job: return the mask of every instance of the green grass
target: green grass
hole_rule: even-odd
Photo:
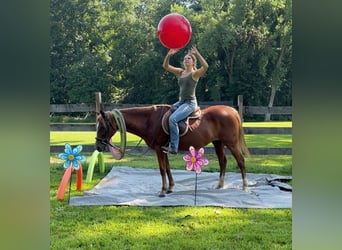
[[[182,207],[167,208],[151,207],[147,208],[139,207],[117,207],[113,206],[81,207],[58,206],[51,211],[52,216],[51,223],[50,249],[114,249],[147,250],[154,249],[158,250],[171,249],[177,250],[184,249],[204,250],[211,249],[291,249],[291,209],[281,209],[276,210],[268,209],[238,209]]]
[[[61,145],[65,145],[65,143],[69,143],[71,145],[93,145],[95,142],[95,132],[73,132],[51,131],[50,134],[50,145],[54,145],[56,146]],[[247,134],[245,137],[248,147],[292,147],[292,135],[279,135],[275,134],[269,135],[258,134],[258,135]],[[140,141],[140,137],[129,133],[127,133],[127,146],[137,146]],[[116,133],[112,139],[115,144],[119,144],[120,138],[119,133]],[[140,146],[144,146],[146,145],[144,141],[141,141]],[[212,144],[209,144],[208,147],[212,147]]]
[[[66,192],[64,201],[56,201],[57,190],[64,172],[62,164],[57,153],[50,156],[50,249],[128,249],[132,250],[157,249],[200,249],[240,249],[292,249],[292,209],[245,209],[202,207],[140,207],[118,206],[86,206],[74,207],[68,205]],[[92,189],[114,166],[126,166],[146,168],[159,168],[155,154],[150,150],[145,153],[138,153],[133,150],[127,152],[121,161],[113,159],[109,153],[105,153],[105,174],[100,174],[96,166],[91,183],[83,182],[83,189],[79,191],[75,190],[75,177],[71,187],[71,196],[82,195],[84,190]],[[270,156],[255,155],[246,159],[247,173],[264,173],[286,175],[292,175],[292,155],[272,155]],[[60,134],[52,132],[51,145],[64,145],[66,141],[78,144],[93,143],[95,133],[83,132],[64,132]],[[252,137],[255,135],[247,135],[248,140],[255,145],[269,144],[275,146],[281,138],[277,135]],[[215,155],[208,154],[204,155],[209,159],[209,165],[202,168],[203,171],[218,172],[218,163]],[[180,155],[169,156],[171,169],[185,169],[184,161]],[[239,172],[236,162],[231,155],[227,155],[229,172]],[[87,165],[91,157],[91,153],[85,153],[87,161],[83,166],[84,175],[87,173]],[[127,140],[134,146],[140,139],[130,135]],[[291,145],[291,138],[282,138],[287,141],[284,145]]]
[[[273,121],[269,122],[245,122],[243,123],[243,127],[280,127],[291,128],[292,126],[292,122],[290,121],[282,121],[274,122],[276,121]]]
[[[50,145],[63,145],[67,142],[72,145],[93,145],[95,142],[96,132],[76,132],[50,131]],[[248,147],[292,147],[292,135],[286,135],[288,134],[280,135],[274,134],[270,135],[258,134],[259,135],[250,134],[246,134],[245,137]],[[292,127],[292,122],[245,122],[244,125],[246,127]],[[140,141],[140,137],[127,132],[127,146],[136,146]],[[117,132],[112,139],[114,143],[118,144],[120,140],[120,136]],[[138,145],[144,146],[147,144],[143,141]],[[209,144],[208,147],[212,147],[212,144]]]

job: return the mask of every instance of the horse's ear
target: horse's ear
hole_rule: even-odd
[[[103,118],[105,118],[106,117],[104,111],[102,110],[100,110],[100,113]]]

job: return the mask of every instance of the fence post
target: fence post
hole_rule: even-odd
[[[238,110],[240,117],[240,118],[242,122],[244,121],[243,116],[243,108],[244,110],[243,103],[243,95],[238,95],[238,99],[237,102],[238,106]]]
[[[95,92],[96,100],[96,104],[95,102],[96,106],[96,110],[95,110],[97,115],[100,114],[102,100],[101,99],[101,92]]]

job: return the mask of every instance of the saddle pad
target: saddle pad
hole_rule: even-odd
[[[111,170],[95,187],[88,191],[84,191],[83,196],[77,196],[71,197],[69,205],[74,206],[120,205],[139,206],[194,206],[195,196],[195,181],[196,173],[192,171],[180,170],[171,170],[174,178],[175,183],[174,192],[166,195],[166,197],[159,197],[158,195],[161,188],[161,180],[159,169],[149,169],[115,166]],[[225,181],[225,185],[223,189],[214,189],[218,182],[219,172],[214,173],[202,172],[197,176],[196,206],[203,206],[227,207],[242,208],[292,208],[292,188],[288,185],[287,191],[270,182],[270,180],[277,180],[278,182],[291,180],[293,177],[265,174],[247,174],[248,180],[251,185],[246,191],[242,191],[242,182],[240,173],[226,173]]]

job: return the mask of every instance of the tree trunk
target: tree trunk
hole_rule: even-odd
[[[281,83],[276,81],[274,77],[271,82],[271,93],[269,102],[268,107],[271,108],[273,107],[274,100],[276,92],[278,88]],[[281,64],[286,47],[282,44],[282,40],[281,43],[281,50],[276,64],[276,68],[273,70],[278,70],[281,66]],[[269,110],[268,111],[265,115],[265,121],[270,121],[271,119],[271,114]],[[278,79],[280,78],[278,74]]]
[[[269,109],[271,108],[273,107],[274,100],[277,88],[273,83],[271,86],[271,94],[268,106]],[[265,121],[270,121],[271,119],[271,115],[270,110],[269,110],[268,110],[266,114],[265,115]]]
[[[227,63],[224,63],[224,67],[227,72],[229,81],[229,83],[232,83],[233,81],[233,66],[235,57],[236,47],[237,46],[233,47],[231,54],[229,54],[228,49],[224,48],[223,48],[227,57]]]

